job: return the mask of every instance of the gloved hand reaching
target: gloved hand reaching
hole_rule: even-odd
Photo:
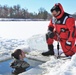
[[[47,34],[49,38],[53,38],[55,34],[53,33],[55,32],[53,32],[49,30],[48,30]]]

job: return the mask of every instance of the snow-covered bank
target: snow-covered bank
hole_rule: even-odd
[[[47,50],[47,47],[45,35],[46,34],[42,35],[38,34],[40,35],[35,35],[28,39],[27,42],[31,49],[38,50],[39,51],[43,50]]]
[[[41,51],[39,52],[43,51],[47,51],[48,50],[46,41],[46,37],[45,34],[37,34],[39,35],[35,35],[31,37],[27,40],[27,44],[29,45],[31,49],[36,50],[38,50],[38,52]],[[54,44],[54,48],[56,51],[57,47],[57,42],[55,40],[53,44]],[[61,46],[60,47],[61,49]]]
[[[52,59],[49,61],[41,65],[42,68],[46,68],[46,71],[44,75],[52,75],[50,74],[55,75],[76,75],[76,70],[75,72],[76,68],[76,54],[74,55],[73,56],[71,60],[69,59],[65,60],[57,59],[59,60],[53,59]]]

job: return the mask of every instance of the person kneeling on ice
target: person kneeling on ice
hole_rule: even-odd
[[[18,50],[14,50],[16,51],[10,55],[16,59],[11,63],[10,67],[14,68],[15,69],[13,73],[12,71],[13,74],[18,74],[23,72],[26,71],[26,67],[27,69],[30,65],[26,62],[24,61],[25,55],[25,53],[20,49],[16,49]]]
[[[64,11],[62,5],[59,3],[58,3],[54,5],[51,10],[50,10],[53,16],[52,20],[51,20],[49,25],[48,28],[48,33],[46,35],[46,39],[48,46],[48,50],[50,51],[44,52],[41,54],[44,56],[54,55],[53,41],[55,40],[60,42],[61,46],[63,51],[66,56],[73,56],[71,55],[75,54],[76,50],[75,39],[76,28],[75,27],[75,19],[69,14],[65,12]]]

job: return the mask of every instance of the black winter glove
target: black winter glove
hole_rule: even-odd
[[[55,36],[54,32],[48,31],[48,33],[47,34],[49,38],[53,38]]]
[[[50,30],[52,33],[54,29],[53,27],[49,27],[48,30]]]

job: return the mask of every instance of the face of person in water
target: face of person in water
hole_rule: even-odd
[[[53,10],[52,12],[51,12],[54,17],[57,17],[60,13],[60,11]]]
[[[21,51],[21,54],[19,55],[20,59],[24,59],[25,58],[25,54],[24,51]]]

